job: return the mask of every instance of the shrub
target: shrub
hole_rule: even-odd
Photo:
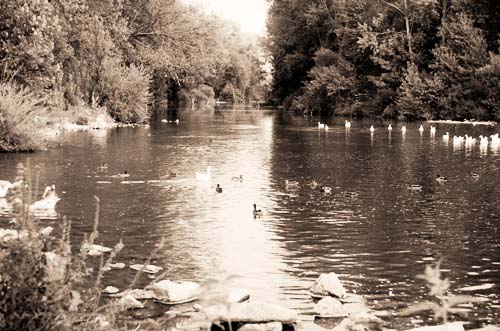
[[[101,87],[100,91],[102,103],[107,107],[108,111],[113,118],[121,122],[128,122],[143,123],[148,121],[149,117],[147,106],[150,99],[150,93],[149,89],[151,80],[151,76],[148,70],[141,66],[131,65],[127,68],[118,57],[106,56],[102,64]]]
[[[0,151],[5,151],[9,152],[16,151],[28,151],[43,147],[39,137],[37,137],[33,123],[31,119],[36,115],[37,111],[41,106],[42,101],[26,88],[22,88],[9,81],[0,81]]]

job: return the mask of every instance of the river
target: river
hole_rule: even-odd
[[[313,304],[307,290],[320,273],[336,271],[348,291],[364,295],[369,306],[378,311],[385,311],[394,325],[419,325],[427,322],[428,317],[393,317],[393,313],[410,304],[428,298],[425,282],[417,277],[427,265],[442,260],[443,275],[451,280],[451,294],[460,294],[459,287],[495,284],[493,289],[467,293],[489,297],[489,303],[474,306],[465,320],[481,323],[500,323],[500,202],[500,152],[497,148],[480,149],[478,143],[470,149],[456,148],[442,140],[443,133],[478,136],[498,133],[498,127],[438,124],[436,137],[429,136],[429,124],[423,123],[426,130],[421,135],[417,129],[421,123],[410,123],[406,135],[401,134],[401,123],[393,123],[394,130],[389,134],[384,123],[377,121],[373,135],[368,131],[371,121],[353,121],[351,130],[346,132],[342,119],[330,119],[328,131],[317,129],[317,118],[275,114],[271,112],[222,110],[217,112],[179,112],[179,124],[160,122],[166,114],[156,114],[150,128],[123,128],[64,134],[62,147],[45,152],[0,155],[0,179],[13,180],[17,163],[30,159],[32,171],[39,166],[40,196],[44,186],[54,184],[62,199],[56,207],[57,213],[39,221],[43,224],[58,225],[63,214],[71,221],[75,243],[92,229],[96,195],[100,198],[101,206],[98,243],[112,246],[121,239],[125,245],[116,262],[143,263],[163,237],[166,243],[152,263],[164,267],[170,279],[203,281],[212,278],[238,274],[237,285],[248,288],[254,300],[278,302],[299,310],[304,320],[311,320]],[[123,288],[133,279],[133,271],[125,269],[109,272],[103,283]],[[213,169],[210,182],[197,182],[195,172],[204,172],[209,165]],[[314,180],[333,189],[331,194],[325,194],[309,185]],[[252,212],[254,202],[264,212],[264,217],[254,219]],[[283,182],[287,179],[299,182],[299,188],[288,190]],[[126,179],[110,177],[125,170],[131,175]],[[438,173],[448,178],[447,183],[441,184],[434,180]],[[411,184],[423,186],[419,191],[406,189]],[[217,183],[224,189],[222,194],[214,192]],[[106,171],[98,168],[102,162],[108,165]],[[470,177],[469,172],[478,173],[478,178]],[[242,182],[231,179],[242,175]]]

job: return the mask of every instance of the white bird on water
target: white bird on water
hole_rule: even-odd
[[[196,174],[195,175],[197,180],[202,181],[206,181],[210,179],[211,177],[211,167],[209,166],[207,167],[207,171],[206,173],[202,173],[196,172]]]
[[[371,129],[369,129],[372,134],[375,130],[372,124],[370,128]]]
[[[55,185],[51,185],[46,187],[43,195],[41,200],[39,200],[30,205],[31,210],[50,210],[55,208],[55,206],[60,199],[57,194],[55,190]]]
[[[13,184],[11,182],[3,180],[0,180],[0,198],[2,198],[6,196],[8,192],[8,190],[12,188],[13,186]]]
[[[324,129],[325,128],[325,124],[320,122],[318,122],[318,128],[320,129]]]
[[[401,130],[403,134],[405,134],[407,129],[406,130],[406,126],[402,126]]]
[[[351,122],[346,120],[345,123],[345,127],[346,129],[350,129],[351,127]]]
[[[424,131],[424,129],[422,125],[420,125],[419,130],[420,133],[422,134]]]
[[[388,129],[389,131],[393,131],[391,130],[393,129],[391,124],[389,124]]]

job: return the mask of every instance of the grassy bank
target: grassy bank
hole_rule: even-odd
[[[0,81],[0,152],[27,152],[46,149],[54,142],[58,134],[64,131],[82,131],[92,129],[105,129],[115,127],[119,125],[109,114],[107,108],[95,106],[91,107],[83,105],[68,107],[67,111],[57,107],[47,105],[46,100],[33,93],[26,88],[22,88],[10,81]]]

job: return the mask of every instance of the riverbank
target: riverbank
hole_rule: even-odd
[[[59,134],[66,131],[86,131],[96,129],[109,129],[121,126],[132,126],[137,125],[117,122],[113,119],[105,107],[79,105],[70,107],[66,110],[62,110],[63,106],[59,107],[46,105],[46,101],[25,88],[17,86],[11,82],[0,82],[0,152],[30,152],[47,149],[56,141]]]

